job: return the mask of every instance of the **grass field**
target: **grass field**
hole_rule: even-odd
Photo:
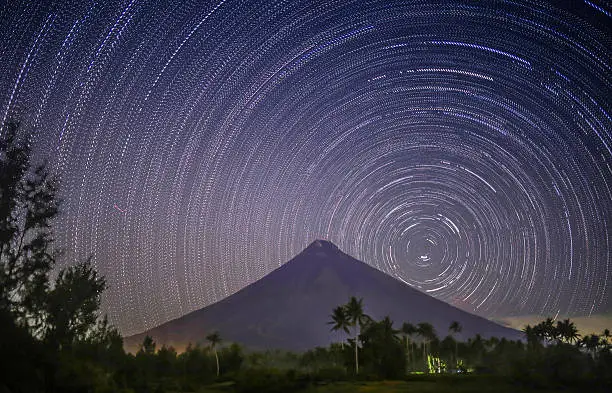
[[[305,391],[309,393],[372,393],[376,392],[387,393],[398,393],[402,392],[419,393],[443,393],[447,392],[460,393],[476,392],[493,393],[510,393],[532,391],[523,387],[502,383],[493,384],[476,381],[471,381],[467,383],[453,383],[449,381],[383,381],[379,382],[349,383],[340,383],[331,385],[314,387]],[[544,393],[556,391],[557,390],[532,390]],[[563,391],[569,391],[565,388]]]
[[[315,385],[294,392],[299,393],[417,393],[469,393],[473,392],[492,393],[512,393],[523,392],[544,393],[561,392],[570,393],[597,392],[606,390],[598,390],[591,387],[575,387],[561,386],[557,388],[531,388],[515,384],[505,379],[486,376],[463,376],[459,377],[437,376],[424,376],[413,380],[403,381],[378,381],[372,382],[362,381],[338,382]],[[211,386],[200,392],[217,393],[231,393],[237,391],[232,384],[220,384],[215,386]],[[271,387],[270,392],[279,392],[284,391],[275,389]]]

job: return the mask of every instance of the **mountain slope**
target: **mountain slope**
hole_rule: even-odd
[[[188,343],[203,342],[205,336],[216,329],[225,341],[235,341],[254,348],[276,348],[292,350],[302,350],[326,345],[340,339],[339,333],[331,332],[328,323],[333,308],[347,302],[350,296],[363,297],[365,312],[377,320],[389,315],[398,328],[404,322],[429,322],[434,326],[439,336],[445,336],[452,321],[459,321],[464,328],[460,338],[471,337],[478,333],[485,337],[493,336],[520,339],[521,332],[501,326],[481,317],[470,314],[416,290],[404,283],[345,254],[330,242],[317,240],[287,263],[256,282],[221,301],[137,335],[125,338],[125,347],[133,351],[148,333],[159,344],[171,345],[180,350]]]

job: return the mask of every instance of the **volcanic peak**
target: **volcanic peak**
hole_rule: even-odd
[[[340,258],[346,256],[336,245],[331,242],[327,240],[317,239],[304,249],[301,254],[308,259],[312,259],[314,257],[318,257],[327,260]]]
[[[190,342],[198,342],[212,331],[220,331],[226,341],[238,342],[250,348],[305,350],[321,346],[326,346],[339,338],[329,330],[329,312],[353,296],[364,299],[367,314],[378,320],[387,315],[398,324],[405,321],[431,323],[438,332],[445,332],[452,321],[457,321],[463,326],[462,339],[480,334],[484,337],[496,336],[520,340],[522,334],[461,310],[421,292],[398,280],[352,257],[327,240],[316,240],[304,250],[289,261],[262,278],[223,300],[137,335],[125,338],[126,347],[137,350],[145,335],[151,335],[158,344],[184,348]]]
[[[339,249],[336,245],[331,242],[327,240],[317,239],[308,246],[307,248],[312,248],[333,250],[338,251]]]

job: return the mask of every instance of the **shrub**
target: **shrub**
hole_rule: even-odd
[[[237,375],[235,388],[238,393],[282,393],[294,391],[304,388],[308,385],[307,381],[302,378],[298,378],[297,374],[295,370],[283,371],[276,369],[258,369],[254,368],[243,371]]]

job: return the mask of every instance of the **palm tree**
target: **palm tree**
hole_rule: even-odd
[[[540,331],[541,335],[549,341],[557,341],[559,337],[559,333],[556,327],[552,318],[548,317],[545,321],[541,322],[538,326],[540,326]]]
[[[382,330],[383,336],[386,337],[390,338],[395,342],[400,343],[401,339],[397,336],[400,332],[400,330],[394,329],[393,326],[393,322],[388,315],[379,322],[379,324]]]
[[[436,338],[435,328],[429,323],[422,322],[417,325],[417,331],[419,335],[423,338],[424,343],[423,350],[423,354],[426,365],[428,361],[427,357],[428,353],[428,343]]]
[[[591,354],[591,356],[595,359],[598,347],[600,343],[600,338],[598,335],[592,334],[583,337],[582,343]]]
[[[570,344],[577,341],[580,336],[574,323],[569,320],[570,319],[566,319],[562,321],[557,321],[557,325],[556,329],[558,333],[560,339]]]
[[[539,330],[535,327],[530,326],[532,325],[527,324],[522,330],[522,331],[525,335],[527,340],[528,347],[533,348],[536,346],[540,339]]]
[[[449,331],[451,334],[451,335],[455,334],[463,332],[462,331],[462,327],[460,323],[456,321],[453,321],[449,327]]]
[[[206,336],[206,339],[210,344],[211,349],[213,349],[215,355],[216,361],[216,368],[217,372],[216,373],[217,377],[218,377],[220,373],[219,360],[216,348],[216,345],[220,343],[222,341],[220,336],[218,332],[214,332]]]
[[[346,311],[346,308],[342,306],[337,306],[339,307],[334,308],[330,316],[332,320],[327,324],[333,325],[331,329],[333,331],[343,330],[346,334],[350,334],[349,327],[351,326],[351,322]],[[341,346],[344,350],[344,340],[341,340]]]
[[[548,344],[550,340],[552,335],[552,330],[556,328],[553,323],[551,318],[549,318],[545,321],[541,322],[538,324],[533,326],[533,330],[534,334],[537,338],[537,342],[540,344]]]
[[[483,339],[481,335],[480,334],[476,334],[473,339],[470,343],[470,349],[475,357],[476,359],[476,363],[480,365],[482,365],[482,361],[485,350],[485,347]]]
[[[358,348],[359,336],[362,326],[372,319],[364,313],[363,306],[363,298],[357,299],[356,297],[352,296],[349,301],[345,306],[345,310],[351,325],[354,327],[355,331],[354,339],[355,343],[355,370],[357,375],[359,371],[358,352]]]
[[[412,343],[412,335],[416,333],[417,333],[417,329],[413,324],[404,322],[402,326],[401,331],[406,341],[407,359],[408,360],[406,364],[407,369],[406,371],[408,372],[411,359],[410,347]]]
[[[449,327],[449,332],[455,341],[455,361],[457,369],[458,367],[458,343],[454,335],[462,332],[462,327],[460,323],[456,321],[453,321]]]

